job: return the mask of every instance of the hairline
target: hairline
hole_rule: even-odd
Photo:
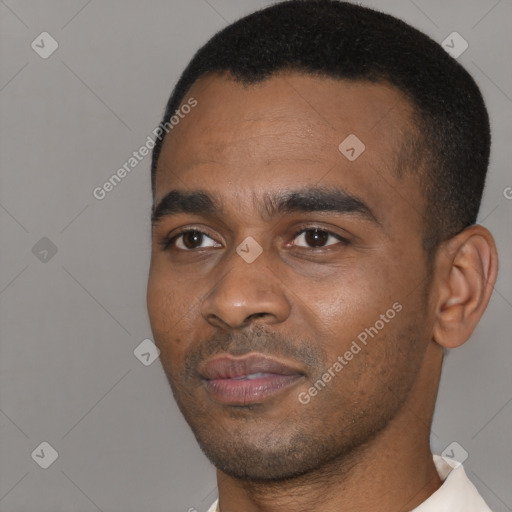
[[[416,153],[424,150],[424,144],[427,140],[427,135],[422,126],[423,122],[423,117],[418,106],[409,92],[401,88],[384,75],[378,78],[358,77],[354,78],[339,76],[327,72],[317,71],[310,71],[297,66],[286,66],[275,70],[269,74],[257,79],[247,79],[242,76],[238,76],[228,69],[210,70],[199,75],[180,96],[172,98],[176,104],[177,111],[186,102],[193,88],[202,80],[209,77],[225,78],[240,84],[247,88],[261,84],[278,76],[294,73],[307,77],[323,78],[340,82],[359,84],[372,84],[390,88],[397,92],[401,99],[410,109],[409,115],[402,128],[408,129],[406,133],[400,133],[401,142],[397,148],[395,165],[389,167],[398,177],[402,177],[404,171],[407,167],[407,161],[410,157],[412,142],[416,144]],[[156,178],[162,149],[165,142],[173,132],[164,134],[159,144],[159,150],[156,162],[152,162],[152,189],[153,199],[155,198]],[[409,157],[403,158],[404,153],[408,153]],[[421,146],[417,145],[419,141]]]

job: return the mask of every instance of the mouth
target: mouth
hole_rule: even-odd
[[[259,354],[251,354],[241,357],[236,357],[226,354],[215,358],[206,362],[200,370],[205,389],[213,399],[227,405],[249,405],[259,403],[288,389],[297,383],[304,375],[300,370],[284,362]]]

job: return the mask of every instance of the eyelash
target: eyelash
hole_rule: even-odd
[[[195,232],[199,233],[213,239],[208,233],[200,229],[186,228],[171,236],[165,237],[159,244],[164,252],[173,249],[173,246],[178,238],[186,233]],[[307,226],[302,228],[295,232],[292,238],[294,240],[300,235],[308,231],[316,230],[327,233],[328,235],[336,238],[342,245],[346,246],[350,245],[350,241],[347,239],[329,230],[316,226]],[[336,244],[331,244],[331,245],[319,247],[309,247],[309,249],[324,250],[332,245],[338,245]],[[192,252],[199,249],[191,249],[187,250],[179,249],[175,249],[185,252]],[[298,246],[303,249],[307,247]]]

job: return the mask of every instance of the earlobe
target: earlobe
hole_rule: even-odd
[[[487,229],[478,225],[469,227],[450,240],[446,242],[444,247],[438,252],[436,267],[440,272],[436,277],[438,288],[438,295],[435,313],[435,322],[433,336],[435,341],[440,345],[446,348],[454,348],[463,344],[468,340],[487,307],[497,277],[497,252],[493,237]]]

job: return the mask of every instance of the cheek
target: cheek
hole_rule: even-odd
[[[318,407],[328,407],[332,414],[333,423],[341,422],[346,415],[345,422],[357,424],[361,429],[371,431],[390,420],[405,400],[419,373],[427,344],[420,336],[421,326],[416,322],[414,313],[405,308],[379,330],[380,324],[376,327],[376,319],[367,322],[366,330],[361,330],[365,335],[365,344],[358,339],[357,334],[346,338],[343,334],[328,347],[329,354],[328,365],[332,366],[342,356],[341,370],[332,372],[336,375],[319,397]],[[340,328],[340,333],[347,332]]]
[[[340,338],[345,339],[350,336],[355,336],[366,327],[374,324],[379,319],[379,315],[385,313],[397,299],[400,294],[392,288],[393,280],[389,280],[389,273],[363,266],[349,268],[339,268],[330,276],[321,280],[311,280],[306,285],[294,290],[294,295],[301,300],[294,301],[301,310],[300,315],[308,320],[315,330],[319,329],[328,336],[336,339]]]
[[[417,281],[421,281],[421,276],[416,274],[416,283],[412,282],[411,272],[398,261],[388,262],[381,260],[378,265],[354,265],[350,272],[342,269],[328,279],[308,283],[307,292],[296,290],[296,294],[301,300],[295,303],[300,306],[299,316],[308,326],[312,335],[322,344],[329,358],[326,362],[330,366],[336,362],[338,357],[347,354],[343,362],[343,371],[336,374],[351,374],[350,380],[354,383],[354,392],[362,388],[365,380],[376,380],[375,385],[379,387],[379,379],[387,382],[402,371],[408,372],[412,363],[419,364],[417,357],[426,348],[425,298]]]
[[[172,303],[169,296],[168,288],[162,285],[162,282],[157,273],[152,269],[148,282],[146,301],[147,299],[147,308],[151,326],[153,332],[158,331],[166,330],[165,325],[170,323],[169,312],[170,314],[170,306]]]
[[[192,291],[182,276],[181,280],[167,268],[152,264],[147,287],[147,306],[149,318],[155,344],[160,349],[160,360],[168,377],[175,375],[182,366],[185,354],[190,343],[194,338],[197,321],[197,311],[198,295],[197,291]]]
[[[165,372],[169,378],[175,373],[175,367],[180,365],[183,357],[183,351],[178,323],[179,314],[172,305],[176,304],[166,289],[160,286],[152,286],[150,279],[147,296],[147,303],[151,328],[153,335],[154,341],[160,352],[160,360]]]
[[[179,295],[179,291],[174,288],[168,279],[152,269],[149,279],[147,290],[147,306],[149,318],[155,341],[160,350],[172,340],[179,336],[180,319],[184,318],[184,304],[187,302],[183,300],[178,300]]]

